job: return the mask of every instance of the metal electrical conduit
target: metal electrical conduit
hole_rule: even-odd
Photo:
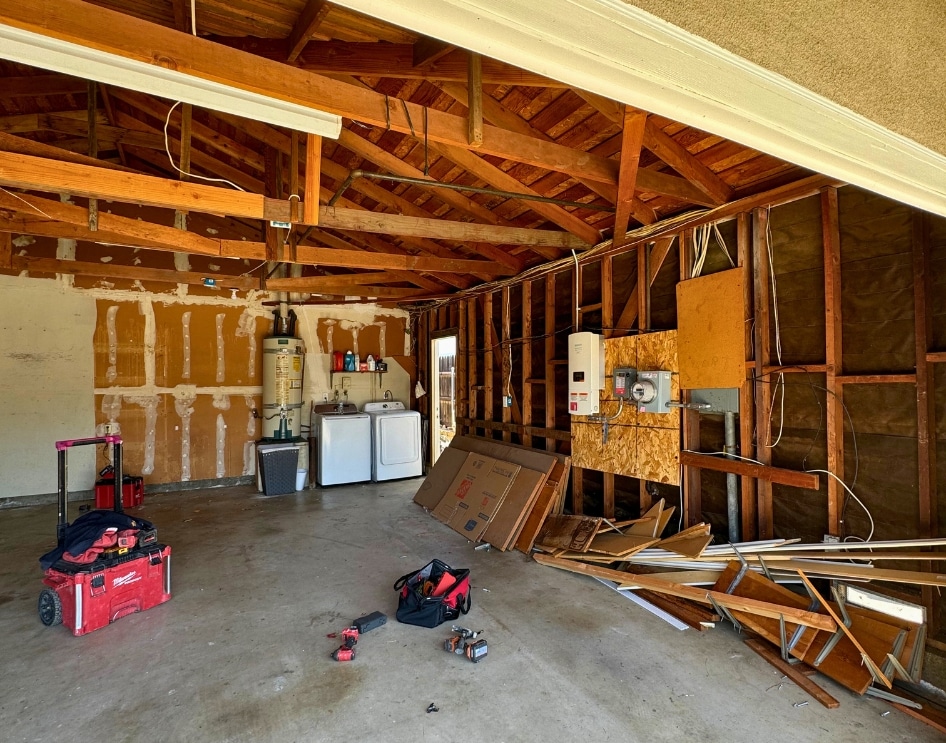
[[[348,189],[356,178],[360,177],[380,180],[384,180],[436,188],[443,188],[459,191],[467,191],[513,199],[537,201],[562,206],[566,206],[606,212],[616,212],[616,207],[563,200],[532,194],[524,194],[496,189],[441,182],[422,178],[405,176],[392,175],[370,172],[356,169],[351,172],[328,203],[329,206],[334,206],[338,200]]]

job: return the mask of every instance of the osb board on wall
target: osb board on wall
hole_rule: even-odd
[[[679,485],[679,463],[680,437],[678,429],[660,428],[654,428],[639,426],[637,430],[638,460],[637,477],[650,481],[674,485]]]
[[[686,389],[719,388],[740,388],[745,379],[745,320],[743,302],[743,273],[741,269],[734,269],[680,282],[677,286],[677,296],[679,335],[679,367],[682,386]]]
[[[573,466],[676,485],[679,479],[679,430],[680,414],[678,409],[669,409],[668,413],[640,414],[634,404],[626,402],[617,418],[609,423],[608,442],[602,445],[602,424],[584,416],[574,416],[571,421]],[[605,340],[606,385],[600,396],[602,416],[616,416],[620,403],[612,398],[612,376],[614,367],[628,366],[641,370],[671,370],[671,399],[679,399],[679,380],[677,360],[677,331],[664,331]],[[647,435],[646,445],[641,447],[642,435]]]
[[[637,471],[637,436],[638,428],[634,426],[614,425],[609,426],[608,439],[606,444],[602,444],[602,424],[582,423],[573,422],[571,429],[572,441],[572,466],[619,474],[631,474]]]
[[[145,319],[139,303],[98,299],[96,303],[96,324],[93,339],[96,388],[111,386],[135,387],[145,383],[145,359],[143,354],[145,330]]]

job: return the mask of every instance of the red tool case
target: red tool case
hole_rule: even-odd
[[[77,636],[97,630],[129,614],[147,610],[170,599],[170,546],[156,544],[149,548],[136,549],[114,559],[88,565],[76,565],[61,561],[46,571],[43,583],[59,597],[61,621]]]
[[[144,498],[143,477],[126,475],[123,477],[122,498],[123,508],[132,508],[142,505]],[[102,474],[101,478],[94,483],[95,509],[112,509],[114,494],[114,470],[110,473]]]
[[[156,532],[140,530],[136,539],[137,544],[127,549],[107,550],[89,563],[83,564],[60,559],[46,568],[43,582],[46,586],[40,594],[38,608],[41,621],[48,626],[64,623],[76,637],[97,630],[129,614],[150,609],[170,599],[170,563],[171,547],[156,542]],[[102,443],[111,445],[116,478],[112,482],[112,502],[114,512],[123,513],[121,464],[122,442],[120,436],[101,437],[56,442],[59,458],[59,521],[57,529],[58,545],[63,548],[67,527],[67,450],[73,446]]]

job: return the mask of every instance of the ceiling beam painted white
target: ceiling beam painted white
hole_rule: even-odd
[[[620,0],[338,0],[334,3],[595,93],[665,116],[805,167],[946,217],[946,158],[782,77]]]

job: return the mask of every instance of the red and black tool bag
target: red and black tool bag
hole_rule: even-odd
[[[395,582],[394,589],[399,592],[399,597],[396,618],[399,622],[429,628],[436,627],[444,622],[457,619],[461,614],[465,614],[471,609],[470,573],[469,569],[454,569],[439,560],[435,559],[422,569],[404,575]]]

